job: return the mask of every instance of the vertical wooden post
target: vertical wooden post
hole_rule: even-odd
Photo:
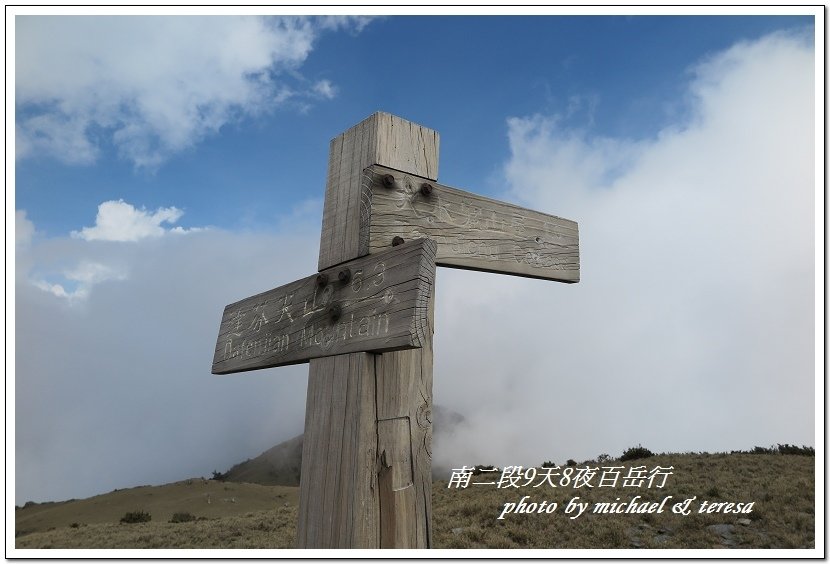
[[[360,353],[310,360],[297,539],[299,548],[431,548],[431,448],[433,295],[429,300],[430,322],[424,348],[379,355]],[[318,267],[322,270],[369,253],[368,239],[360,228],[368,212],[361,198],[362,171],[368,166],[380,165],[437,181],[439,138],[435,131],[385,113],[376,113],[331,141]]]

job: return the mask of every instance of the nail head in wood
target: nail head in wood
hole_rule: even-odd
[[[387,174],[383,176],[382,181],[383,186],[389,189],[394,188],[395,186],[395,180],[394,176],[390,174]]]
[[[328,274],[324,273],[319,273],[316,277],[316,282],[318,286],[325,286],[328,284],[329,280]]]
[[[430,196],[433,190],[433,186],[431,184],[427,183],[423,183],[420,188],[420,192],[423,196],[428,197]]]
[[[405,242],[403,238],[399,236],[395,236],[392,241],[392,245],[395,246],[401,245]]]
[[[349,282],[351,278],[351,272],[349,268],[343,268],[338,274],[338,278],[340,282],[345,284]]]

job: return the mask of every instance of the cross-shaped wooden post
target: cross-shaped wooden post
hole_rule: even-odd
[[[310,361],[302,460],[297,545],[302,548],[428,548],[432,546],[431,468],[434,271],[437,265],[569,282],[580,280],[577,223],[437,184],[439,137],[435,131],[385,113],[376,113],[331,141],[317,275],[226,306],[214,355],[213,373],[226,373]]]

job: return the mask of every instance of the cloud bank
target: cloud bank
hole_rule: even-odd
[[[18,503],[88,496],[133,484],[164,483],[190,476],[209,476],[302,431],[305,403],[306,368],[302,365],[279,370],[264,370],[245,376],[220,377],[209,374],[222,309],[229,303],[315,272],[319,223],[293,222],[278,233],[234,233],[208,229],[183,236],[172,234],[133,241],[100,241],[71,237],[40,239],[35,235],[27,249],[18,248],[16,276],[15,365],[15,490]],[[64,292],[42,287],[41,281],[59,278]],[[62,286],[73,276],[79,287]]]
[[[46,154],[72,164],[92,164],[107,144],[112,142],[121,156],[139,167],[156,167],[170,155],[185,150],[234,120],[255,116],[295,99],[305,108],[311,100],[326,100],[335,97],[337,88],[326,79],[309,86],[296,71],[309,55],[316,37],[325,30],[360,30],[368,24],[368,18],[196,17],[81,16],[63,17],[17,16],[15,78],[18,119],[16,126],[17,158]]]
[[[438,277],[435,402],[456,406],[469,421],[435,458],[452,463],[538,464],[545,460],[587,459],[604,452],[614,455],[640,443],[656,451],[744,449],[776,442],[814,444],[815,116],[814,62],[811,42],[797,35],[775,35],[756,42],[737,45],[691,69],[685,122],[668,126],[654,139],[599,138],[589,131],[563,127],[560,116],[531,116],[507,121],[512,156],[503,169],[511,201],[579,221],[582,281],[575,286],[444,271]]]

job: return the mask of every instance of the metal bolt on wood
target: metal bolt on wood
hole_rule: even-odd
[[[328,309],[329,316],[331,320],[335,322],[341,317],[342,313],[342,307],[338,304],[332,304]]]
[[[395,186],[395,177],[390,174],[388,174],[383,176],[382,180],[383,186],[389,189],[394,188]]]
[[[341,283],[345,284],[349,282],[351,278],[351,270],[348,268],[343,268],[338,274],[338,278]]]
[[[392,241],[392,246],[397,246],[402,244],[405,242],[403,238],[399,236],[395,236]]]

